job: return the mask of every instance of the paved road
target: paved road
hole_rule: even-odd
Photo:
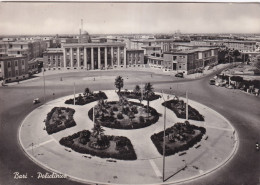
[[[190,98],[206,105],[217,111],[226,117],[234,126],[237,130],[240,138],[240,143],[238,151],[235,157],[224,167],[211,174],[187,184],[217,184],[221,185],[226,184],[257,184],[260,180],[260,152],[255,152],[255,142],[260,140],[260,101],[259,97],[251,96],[238,91],[208,85],[208,81],[211,76],[197,80],[189,81],[177,80],[170,76],[154,75],[151,78],[150,73],[125,71],[123,72],[116,71],[101,72],[108,80],[104,79],[99,73],[69,73],[46,76],[46,101],[73,93],[73,82],[76,81],[76,91],[81,93],[87,85],[91,90],[106,89],[114,89],[114,76],[121,74],[125,80],[125,88],[129,89],[133,88],[136,83],[147,82],[153,82],[156,91],[163,89],[165,93],[170,93],[169,85],[175,90],[175,94],[184,95],[184,91],[188,90]],[[0,184],[7,185],[19,184],[24,185],[36,185],[76,184],[81,184],[64,179],[44,179],[30,178],[31,175],[36,175],[36,172],[48,172],[38,166],[26,157],[19,144],[17,138],[18,129],[22,119],[38,105],[32,105],[32,99],[38,97],[43,101],[42,77],[29,82],[13,86],[0,88],[0,134],[1,138],[0,143]],[[27,173],[29,179],[14,179],[13,172]],[[91,77],[95,74],[95,80]],[[63,80],[60,80],[61,75]]]

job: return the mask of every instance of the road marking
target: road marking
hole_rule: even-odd
[[[52,139],[49,139],[51,140],[48,140],[39,144],[33,144],[35,143],[29,144],[31,145],[27,148],[25,149],[27,150],[31,150],[33,148],[34,149],[46,144],[56,140]]]
[[[205,125],[206,128],[211,128],[221,130],[229,131],[233,131],[233,129],[229,128],[224,128],[211,126]]]
[[[149,161],[155,173],[158,177],[162,177],[162,175],[160,171],[154,161],[150,159]]]

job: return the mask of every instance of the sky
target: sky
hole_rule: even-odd
[[[141,33],[149,33],[153,34],[160,33],[165,33],[170,34],[178,30],[182,33],[260,33],[260,3],[255,4],[251,3],[85,3],[81,2],[75,3],[36,3],[0,2],[0,34],[14,35],[25,34],[78,34],[81,24],[81,19],[83,19],[83,29],[87,31],[91,34]]]

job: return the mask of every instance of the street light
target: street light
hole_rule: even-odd
[[[165,136],[166,122],[166,105],[164,105],[164,128],[163,143],[163,181],[164,183],[165,175]],[[161,91],[163,100],[165,103],[165,99],[163,95],[163,91]]]
[[[46,97],[45,84],[45,75],[44,74],[45,68],[43,68],[43,76],[44,90],[44,103],[46,101]]]

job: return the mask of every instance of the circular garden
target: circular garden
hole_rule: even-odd
[[[102,158],[111,158],[127,160],[135,160],[137,157],[131,142],[127,137],[121,136],[105,135],[103,127],[118,129],[139,129],[144,128],[156,123],[161,115],[158,111],[149,105],[150,101],[160,98],[160,95],[154,94],[152,85],[149,83],[145,84],[144,91],[137,85],[130,93],[128,90],[120,91],[123,86],[123,80],[120,76],[115,80],[115,85],[118,89],[117,94],[119,98],[119,101],[107,101],[107,96],[104,92],[100,91],[96,93],[91,92],[89,88],[86,88],[82,95],[80,94],[73,99],[69,99],[65,101],[65,104],[83,105],[96,101],[98,103],[88,111],[88,117],[94,122],[92,131],[84,130],[78,132],[60,139],[60,144],[70,148],[77,152],[98,156]],[[172,155],[179,151],[186,150],[201,140],[202,136],[206,132],[205,128],[193,126],[186,121],[185,123],[177,123],[172,127],[166,130],[167,136],[166,155]],[[48,114],[45,122],[47,134],[52,134],[77,125],[73,117],[75,110],[70,108],[60,107],[54,107]],[[184,118],[186,105],[182,100],[174,99],[173,100],[165,101],[162,105],[170,109],[180,118]],[[162,154],[163,131],[162,131],[151,136],[151,139],[160,154]],[[195,109],[189,106],[189,119],[204,121],[203,116]],[[140,102],[129,101],[128,98],[139,100]],[[143,99],[147,101],[147,105],[142,104]]]
[[[118,101],[112,101],[108,102],[101,99],[96,106],[89,111],[88,114],[91,120],[93,121],[93,116],[94,114],[95,119],[94,122],[99,124],[105,127],[120,129],[134,129],[143,128],[151,125],[157,122],[159,118],[160,114],[153,108],[149,106],[144,106],[143,104],[130,101],[126,100],[128,99],[123,96],[120,96],[120,100]],[[94,109],[94,113],[93,114],[93,109]]]

